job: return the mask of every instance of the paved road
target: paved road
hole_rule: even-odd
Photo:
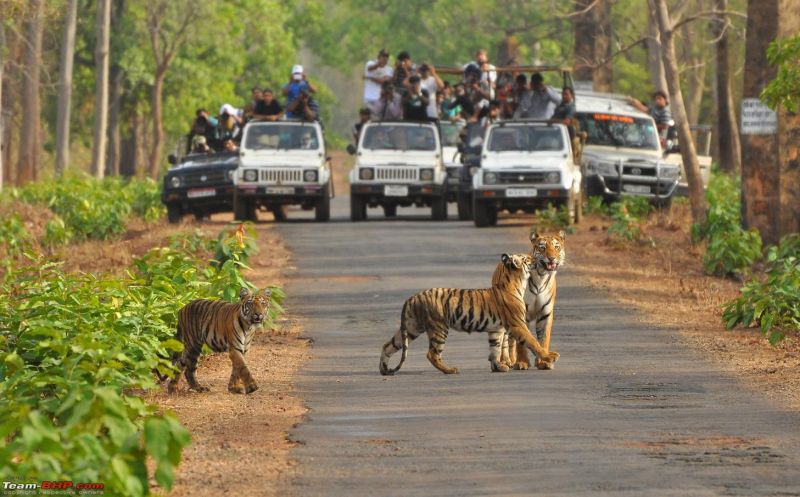
[[[294,255],[297,269],[288,286],[290,309],[306,318],[306,333],[315,339],[314,356],[299,376],[298,389],[310,408],[308,419],[290,435],[302,444],[292,451],[300,471],[285,493],[298,496],[466,496],[511,495],[574,496],[800,496],[800,415],[773,406],[681,345],[670,330],[654,329],[638,323],[635,315],[586,287],[566,266],[559,274],[559,295],[552,347],[562,354],[555,370],[490,373],[486,336],[452,333],[445,349],[445,360],[461,369],[460,375],[444,376],[426,361],[427,341],[422,337],[412,344],[406,364],[396,377],[384,378],[377,373],[380,346],[396,331],[403,299],[420,289],[436,286],[486,287],[501,252],[526,251],[525,230],[519,225],[479,231],[468,222],[428,222],[429,210],[400,210],[400,220],[385,221],[378,210],[369,210],[374,221],[355,224],[347,222],[347,199],[334,201],[334,223],[289,222],[279,227]]]

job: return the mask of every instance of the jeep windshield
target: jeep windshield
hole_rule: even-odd
[[[545,126],[497,126],[490,132],[487,150],[493,152],[529,152],[552,151],[562,151],[565,147],[561,127]]]
[[[460,132],[463,126],[455,123],[443,122],[440,125],[440,133],[443,147],[456,147],[460,141]]]
[[[437,145],[434,130],[429,126],[395,125],[381,124],[379,125],[369,126],[366,130],[362,143],[362,148],[370,150],[435,151]]]
[[[244,149],[255,150],[279,149],[286,150],[317,150],[320,146],[320,141],[317,135],[316,128],[312,126],[276,124],[259,124],[249,126],[247,130]]]
[[[622,115],[601,113],[578,113],[577,117],[580,123],[580,129],[587,133],[586,145],[595,145],[655,150],[659,150],[659,142],[654,122],[650,119]]]

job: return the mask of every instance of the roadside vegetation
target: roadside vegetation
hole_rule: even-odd
[[[115,237],[124,231],[128,217],[159,218],[157,190],[152,182],[99,181],[75,177],[63,183],[38,183],[10,193],[4,201],[47,205],[54,213],[47,225],[56,222],[70,235],[52,239],[46,229],[41,240],[28,231],[20,215],[5,218],[0,224],[4,253],[0,273],[0,477],[7,479],[102,482],[108,495],[134,496],[149,495],[151,478],[163,489],[170,489],[182,451],[190,442],[190,435],[174,415],[144,401],[141,394],[158,388],[154,371],[173,374],[169,355],[183,348],[174,338],[177,310],[195,298],[218,298],[235,301],[242,286],[253,287],[242,274],[249,256],[256,252],[255,230],[246,224],[226,229],[215,239],[198,232],[177,234],[164,246],[152,248],[120,274],[96,274],[64,271],[60,260],[40,249],[46,244]],[[275,287],[269,324],[281,312],[282,292]]]

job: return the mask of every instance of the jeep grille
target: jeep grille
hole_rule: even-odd
[[[418,168],[406,166],[404,167],[382,167],[376,168],[375,179],[379,181],[416,181],[418,176]]]
[[[231,183],[231,180],[229,179],[227,170],[218,170],[216,171],[206,171],[187,174],[182,176],[182,186],[191,188],[194,187],[200,187],[210,185],[217,185],[223,183]]]
[[[302,182],[302,170],[298,168],[288,168],[284,169],[274,168],[263,168],[261,171],[261,181],[269,183],[298,183]]]
[[[500,172],[498,175],[498,184],[530,184],[545,183],[545,172]]]

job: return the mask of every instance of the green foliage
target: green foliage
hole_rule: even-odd
[[[770,247],[767,252],[767,266],[764,278],[754,278],[741,289],[741,296],[727,303],[723,310],[723,320],[729,329],[739,324],[746,326],[756,322],[774,345],[783,338],[785,330],[800,331],[800,234],[786,235],[777,246]]]
[[[6,256],[15,257],[20,255],[31,247],[33,237],[27,230],[19,215],[14,214],[4,219],[0,220],[0,248],[3,248]]]
[[[11,191],[10,196],[22,201],[47,206],[56,216],[47,224],[44,242],[50,245],[64,244],[70,241],[82,241],[88,239],[107,239],[125,232],[125,224],[131,215],[139,216],[148,221],[155,221],[164,215],[164,208],[160,201],[160,190],[157,184],[151,180],[121,179],[116,177],[99,180],[83,175],[73,175],[62,179],[30,183],[19,189]]]
[[[230,236],[242,243],[230,244],[229,258],[221,267],[206,264],[193,248],[211,246],[196,234],[174,240],[172,246],[153,249],[137,260],[124,277],[64,273],[56,263],[38,264],[38,256],[30,255],[32,264],[9,269],[0,283],[0,478],[93,481],[104,482],[109,495],[140,496],[149,494],[147,459],[155,461],[155,481],[166,490],[172,486],[174,468],[180,461],[182,449],[189,443],[189,434],[172,415],[144,402],[136,393],[156,387],[153,370],[170,371],[173,365],[165,358],[183,347],[174,338],[177,311],[193,299],[225,296],[233,271],[243,267],[252,241],[243,227],[220,239],[226,242]],[[283,294],[276,288],[272,298],[282,299]],[[273,320],[280,307],[274,305],[270,316]],[[237,272],[236,281],[246,283]]]
[[[616,240],[628,242],[637,242],[644,241],[642,228],[644,220],[653,209],[647,198],[635,196],[623,196],[619,201],[610,205],[610,215],[613,221],[608,230],[609,235]]]
[[[770,63],[778,68],[776,76],[764,89],[760,97],[772,108],[776,109],[780,106],[790,112],[797,112],[800,101],[800,34],[792,37],[774,40],[770,45],[767,51],[767,57]]]
[[[605,204],[602,196],[593,196],[589,197],[585,207],[587,214],[610,215],[610,208]]]
[[[536,211],[538,227],[545,230],[564,230],[568,233],[572,233],[575,231],[570,222],[570,215],[568,207],[566,205],[562,205],[557,208],[549,203],[546,209]]]
[[[723,276],[746,272],[755,261],[761,257],[762,243],[759,233],[755,230],[746,231],[741,227],[740,192],[739,180],[723,174],[717,174],[712,176],[706,191],[706,196],[709,206],[706,221],[701,225],[693,225],[692,230],[692,238],[696,241],[707,238],[707,245],[704,257],[704,268],[707,273]]]

